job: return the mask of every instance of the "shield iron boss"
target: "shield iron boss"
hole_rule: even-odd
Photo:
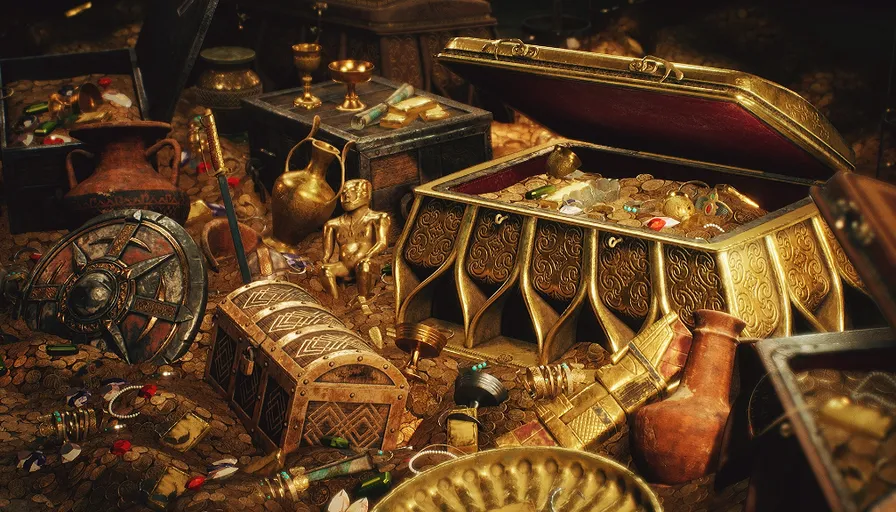
[[[134,364],[150,361],[157,364],[166,364],[177,360],[186,353],[198,329],[206,307],[207,281],[201,253],[189,234],[173,220],[158,213],[142,210],[117,210],[94,218],[62,239],[39,260],[25,288],[19,310],[31,329],[56,335],[79,344],[101,339],[125,361]]]

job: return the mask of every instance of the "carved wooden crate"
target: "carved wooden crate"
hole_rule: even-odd
[[[348,439],[353,447],[395,449],[408,392],[407,380],[394,365],[371,350],[357,334],[345,328],[340,320],[317,303],[313,297],[296,285],[286,282],[268,281],[248,284],[232,292],[220,305],[216,317],[213,346],[206,367],[206,380],[227,399],[256,442],[267,451],[279,448],[288,453],[303,445],[319,445],[321,436],[336,435]],[[249,360],[254,361],[252,371],[244,371]]]
[[[855,309],[875,310],[856,271],[808,196],[809,188],[839,170],[852,169],[851,152],[838,133],[811,105],[795,94],[761,78],[733,71],[548,48],[513,42],[457,38],[440,55],[440,61],[478,85],[514,83],[501,91],[507,103],[564,135],[580,139],[559,142],[580,156],[583,170],[621,179],[648,173],[665,183],[701,180],[711,184],[728,184],[760,203],[769,213],[709,240],[655,231],[496,199],[498,191],[545,172],[553,142],[464,170],[416,188],[414,205],[394,252],[397,322],[429,322],[455,331],[446,350],[525,365],[543,364],[557,359],[576,342],[599,342],[613,353],[625,346],[635,334],[673,310],[687,323],[696,309],[725,310],[747,321],[746,337],[782,337],[798,331],[843,331]]]

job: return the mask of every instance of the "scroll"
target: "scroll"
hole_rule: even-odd
[[[388,112],[390,105],[394,105],[412,96],[415,92],[414,87],[406,83],[401,85],[398,89],[383,102],[367,110],[357,114],[351,119],[351,128],[357,130],[363,129],[370,125],[375,123],[384,115]]]

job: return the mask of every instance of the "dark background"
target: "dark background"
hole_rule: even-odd
[[[860,171],[871,174],[877,172],[879,124],[885,108],[896,105],[896,98],[888,97],[887,90],[896,21],[896,5],[882,6],[870,1],[677,1],[647,0],[634,4],[616,0],[576,0],[562,2],[563,13],[591,22],[591,30],[575,34],[582,49],[631,56],[654,55],[677,62],[730,68],[761,75],[803,95],[829,118],[855,150]],[[6,1],[0,19],[0,57],[7,57],[119,47],[135,43],[145,1],[94,0],[92,8],[70,19],[63,14],[80,1],[46,0],[39,3]],[[252,27],[257,20],[238,16],[245,10],[235,0],[222,0],[205,46],[226,45],[253,46]],[[531,16],[552,14],[553,2],[533,0],[492,0],[499,36],[525,38],[524,21]],[[896,139],[886,130],[884,162],[896,161]],[[295,1],[296,9],[307,10],[309,2]],[[881,177],[894,179],[887,167]],[[253,6],[268,0],[254,0]]]

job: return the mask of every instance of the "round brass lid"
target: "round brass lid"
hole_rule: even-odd
[[[233,65],[250,63],[254,60],[256,55],[255,51],[247,48],[239,47],[216,47],[203,50],[199,55],[205,60],[214,64],[224,64]]]

